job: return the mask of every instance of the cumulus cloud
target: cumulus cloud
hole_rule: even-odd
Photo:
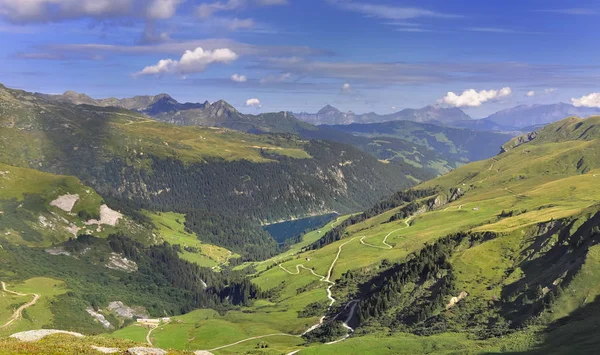
[[[504,97],[511,95],[512,91],[508,86],[499,90],[483,90],[478,92],[474,89],[470,89],[463,92],[462,94],[458,95],[453,92],[448,92],[446,96],[442,100],[443,103],[456,107],[477,107],[488,101]]]
[[[144,0],[0,0],[0,18],[15,23],[30,23],[53,22],[81,18],[90,18],[103,19],[119,17],[142,17],[158,19],[169,18],[173,16],[182,0],[154,0],[150,1]]]
[[[343,83],[342,90],[343,92],[347,93],[351,92],[352,89],[350,84],[349,83],[345,83],[344,85]]]
[[[231,80],[235,82],[245,82],[247,81],[247,77],[243,75],[237,74],[238,73],[231,75]]]
[[[571,100],[573,105],[577,107],[587,107],[600,108],[600,93],[591,93],[590,95],[584,96],[580,98],[572,98]]]
[[[247,100],[246,101],[246,107],[255,107],[259,108],[261,107],[261,103],[259,99],[257,98],[252,98]]]
[[[136,76],[145,75],[160,75],[169,73],[184,74],[182,75],[203,72],[209,64],[218,63],[223,63],[227,64],[234,61],[239,57],[236,53],[227,48],[216,49],[212,51],[203,49],[202,47],[197,47],[194,51],[187,50],[179,60],[167,59],[160,60],[157,64],[145,67],[143,70],[135,74]]]
[[[530,91],[529,92],[528,91],[526,95],[527,97],[531,97],[535,96],[536,92],[535,94],[535,91]]]

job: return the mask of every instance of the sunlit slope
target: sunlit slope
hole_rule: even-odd
[[[112,233],[125,232],[147,243],[154,242],[149,228],[133,221],[128,217],[117,213],[119,219],[102,221],[100,217],[105,202],[93,189],[83,184],[76,177],[50,174],[31,169],[14,167],[0,163],[0,242],[20,245],[48,247],[53,244],[63,242],[80,234],[91,233],[104,237]]]
[[[522,236],[536,235],[540,224],[559,219],[566,229],[571,220],[583,223],[592,216],[600,199],[600,190],[595,188],[600,181],[600,145],[597,139],[524,144],[489,160],[470,164],[446,175],[418,186],[417,190],[439,186],[441,191],[459,187],[466,193],[456,201],[426,209],[407,220],[389,221],[391,217],[404,207],[402,206],[349,227],[344,238],[320,249],[274,258],[270,267],[258,266],[259,273],[253,282],[268,290],[277,290],[273,302],[279,306],[291,303],[307,289],[319,290],[322,303],[326,301],[326,284],[319,281],[308,269],[319,275],[326,275],[341,246],[340,257],[333,267],[331,280],[338,280],[339,286],[333,290],[340,303],[352,299],[353,285],[346,286],[339,282],[343,274],[351,270],[376,274],[383,260],[400,261],[423,246],[451,233],[474,231],[491,231],[506,237],[482,243],[479,247],[468,247],[454,256],[453,266],[459,274],[457,287],[474,294],[482,292],[482,297],[491,298],[491,292],[485,289],[496,282],[496,291],[514,283],[523,286],[519,272],[511,273],[511,278],[498,282],[497,277],[502,276],[520,254],[530,250],[532,241]],[[347,349],[342,344],[323,348],[334,353],[337,347]],[[582,253],[579,260],[587,260],[584,264],[593,262]],[[307,267],[296,274],[298,264]],[[559,249],[555,249],[556,257],[562,257]],[[500,268],[490,270],[492,264]],[[571,233],[576,235],[576,228]]]

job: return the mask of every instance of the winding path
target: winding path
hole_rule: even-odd
[[[32,294],[34,297],[31,301],[19,307],[13,314],[5,324],[0,326],[0,329],[5,328],[9,326],[16,321],[22,317],[22,312],[26,309],[36,304],[40,297],[38,294]],[[13,291],[7,290],[5,282],[1,282],[2,290],[5,292],[13,294],[19,296],[30,296],[31,294],[25,294]]]
[[[299,337],[301,337],[297,335],[293,335],[285,333],[273,333],[275,334],[270,334],[259,336],[257,336],[241,340],[237,342],[230,344],[211,349],[207,350],[213,352],[214,351],[229,347],[243,343],[248,341],[260,339],[268,337],[279,336]]]
[[[406,229],[410,227],[409,220],[412,218],[407,218],[404,222],[406,225],[406,227],[400,228],[393,231],[387,234],[382,242],[385,246],[385,247],[380,246],[368,243],[363,240],[369,236],[362,236],[360,240],[361,244],[367,246],[369,246],[375,248],[387,250],[393,249],[393,246],[387,243],[387,239],[393,234],[402,230]]]
[[[149,345],[152,346],[153,346],[153,344],[150,337],[152,332],[159,327],[157,326],[159,325],[151,325],[149,330],[146,336],[146,340]]]
[[[313,269],[308,268],[302,264],[295,265],[295,272],[290,271],[280,264],[278,266],[285,272],[291,275],[299,275],[302,269],[308,270],[311,274],[319,278],[319,282],[324,282],[329,284],[326,290],[328,299],[330,300],[327,311],[328,312],[336,301],[332,294],[331,289],[336,284],[331,279],[332,273],[337,262],[345,245],[360,237],[353,237],[349,240],[339,245],[337,253],[329,268],[326,276],[317,274]],[[326,317],[326,314],[320,318],[318,323],[312,326],[300,335],[295,335],[284,333],[276,333],[252,337],[233,343],[207,350],[214,351],[234,346],[249,341],[268,337],[279,336],[300,337],[316,329],[322,325]],[[353,300],[347,303],[343,311],[334,316],[334,320],[350,306],[350,310],[342,325],[348,332],[344,337],[325,344],[328,345],[335,344],[343,341],[349,338],[355,330],[347,324],[354,316],[359,300]],[[364,237],[360,238],[361,244],[368,246],[387,249],[391,249],[394,247],[386,243],[390,235],[399,231],[410,227],[409,221],[413,217],[404,220],[406,227],[395,230],[389,233],[384,239],[383,244],[387,246],[386,248],[363,242]],[[298,354],[302,349],[289,353],[288,355]],[[333,225],[338,222],[339,218]]]

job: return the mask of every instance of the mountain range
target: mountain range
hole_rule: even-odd
[[[422,355],[436,353],[473,354],[490,353],[537,354],[594,353],[599,346],[596,328],[600,315],[600,189],[600,117],[569,117],[520,136],[407,121],[314,127],[286,112],[247,116],[222,102],[183,107],[165,97],[141,99],[135,107],[95,106],[85,97],[62,99],[0,87],[0,347],[10,353],[96,353],[97,349],[136,354],[127,348],[149,343],[177,354],[233,353],[396,354]],[[265,223],[339,212],[326,226],[277,242],[262,228]],[[26,344],[4,336],[37,329],[82,332],[77,339],[65,334]],[[200,120],[197,112],[180,122],[177,117],[196,110],[206,113]],[[450,171],[438,177],[431,170],[437,164]],[[203,126],[217,121],[222,127]]]
[[[418,122],[432,122],[442,124],[447,124],[454,121],[471,120],[471,117],[458,108],[445,108],[437,106],[427,106],[420,109],[407,109],[391,114],[383,115],[379,115],[373,112],[362,114],[357,114],[351,111],[345,113],[330,105],[327,105],[316,113],[312,114],[304,112],[293,114],[300,120],[316,125],[342,125],[354,123],[375,123],[391,121],[404,120]]]
[[[474,119],[459,108],[447,108],[436,106],[427,106],[420,109],[405,109],[396,113],[381,115],[375,113],[357,114],[350,112],[344,113],[334,107],[327,105],[317,113],[313,114],[303,112],[295,114],[297,118],[315,125],[346,125],[354,123],[362,124],[369,123],[378,123],[401,120],[450,126],[451,127],[491,131],[521,131],[534,130],[542,126],[559,120],[569,116],[587,117],[600,113],[600,108],[576,107],[570,104],[558,103],[557,104],[535,105],[520,105],[516,107],[499,111],[482,119]]]
[[[600,108],[577,107],[567,103],[522,105],[502,110],[482,119],[474,119],[459,108],[449,108],[436,105],[431,105],[418,109],[406,109],[390,114],[381,115],[373,112],[358,114],[351,111],[343,112],[328,104],[316,113],[299,112],[301,113],[282,112],[278,115],[271,114],[245,115],[237,111],[234,107],[223,100],[212,103],[207,101],[203,103],[180,103],[166,93],[152,96],[139,96],[121,99],[114,98],[94,99],[85,94],[68,91],[61,95],[36,94],[44,99],[75,104],[84,104],[103,107],[117,107],[137,111],[166,122],[183,125],[221,126],[244,131],[289,132],[298,129],[306,129],[310,127],[293,120],[292,116],[303,122],[316,126],[323,125],[346,125],[354,123],[363,124],[397,121],[408,121],[434,124],[466,129],[493,131],[521,131],[534,130],[548,124],[569,116],[586,117],[600,113]]]
[[[298,119],[293,113],[284,111],[254,115],[241,113],[223,99],[213,103],[187,103],[181,104],[166,94],[151,96],[138,96],[121,100],[112,98],[95,100],[86,95],[69,91],[62,95],[52,95],[36,94],[36,96],[51,102],[92,105],[96,107],[115,107],[133,110],[159,121],[182,126],[195,126],[222,127],[244,132],[260,134],[279,133],[291,133],[306,139],[328,140],[351,145],[384,161],[396,164],[408,164],[435,174],[443,174],[470,160],[471,153],[466,145],[455,140],[469,135],[472,139],[489,142],[484,145],[473,146],[478,153],[477,157],[487,158],[497,153],[498,147],[510,137],[500,133],[480,132],[470,129],[458,130],[450,127],[414,122],[403,137],[395,137],[385,134],[366,136],[345,131],[343,126],[334,127],[316,126]],[[420,110],[403,110],[405,117],[416,120],[423,120],[427,117],[434,118],[444,117],[446,112],[463,121],[469,121],[460,109],[442,109],[431,106]],[[333,115],[340,112],[329,106],[326,110]],[[456,144],[462,147],[457,149]],[[436,144],[437,141],[445,143]]]

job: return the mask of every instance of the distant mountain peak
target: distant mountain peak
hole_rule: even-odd
[[[317,114],[323,114],[336,113],[340,113],[342,112],[338,109],[328,104],[325,106],[320,110],[319,110]]]

